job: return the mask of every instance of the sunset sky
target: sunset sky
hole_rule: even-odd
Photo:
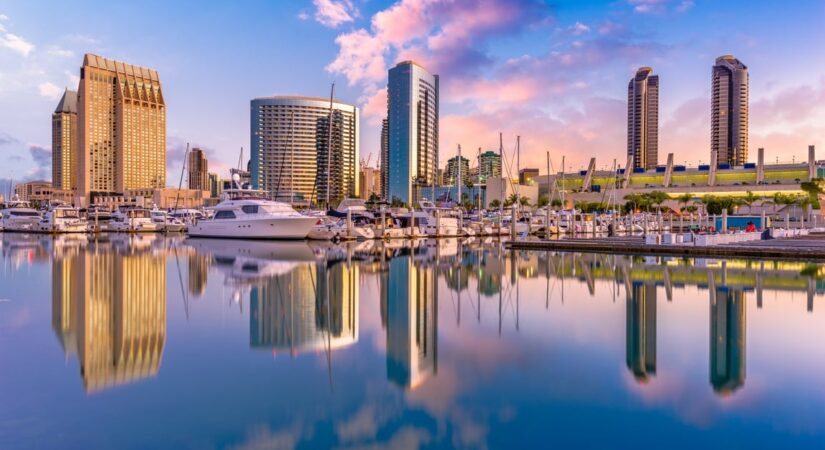
[[[600,167],[626,161],[626,85],[638,66],[652,66],[660,78],[660,163],[672,151],[678,163],[709,161],[710,70],[717,55],[733,54],[748,65],[750,74],[750,144],[752,161],[758,147],[765,147],[768,162],[805,158],[807,145],[816,144],[821,159],[825,159],[825,2],[817,0],[784,1],[636,0],[588,1],[494,0],[339,0],[212,2],[161,1],[123,2],[77,0],[70,2],[0,0],[0,179],[50,179],[51,114],[65,86],[76,90],[82,55],[87,52],[159,70],[167,102],[168,184],[177,184],[185,143],[207,149],[211,170],[222,173],[237,163],[240,148],[249,149],[249,101],[256,97],[275,95],[329,96],[330,83],[336,82],[336,98],[362,106],[362,155],[377,154],[381,119],[386,113],[386,71],[399,60],[414,59],[441,77],[441,165],[460,145],[469,153],[498,147],[498,131],[504,132],[505,148],[512,151],[517,134],[522,136],[522,166],[545,167],[545,151],[549,151],[557,169],[563,155],[574,170],[596,156]]]

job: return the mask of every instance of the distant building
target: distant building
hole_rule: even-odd
[[[282,96],[255,99],[251,101],[251,179],[253,188],[265,190],[272,197],[284,200],[325,202],[328,194],[331,203],[335,204],[345,197],[357,197],[359,193],[359,110],[355,105],[339,102],[332,103],[332,123],[330,124],[330,99],[307,97]]]
[[[208,176],[209,186],[210,198],[217,198],[222,190],[220,184],[220,179],[217,173],[209,173]]]
[[[204,152],[199,148],[194,148],[189,152],[187,163],[188,185],[189,189],[192,189],[204,191],[210,191],[208,167],[208,162]]]
[[[85,54],[81,69],[78,96],[78,131],[77,186],[81,204],[88,204],[95,195],[107,195],[123,193],[126,189],[160,188],[166,186],[166,113],[164,95],[157,71],[112,60],[91,54]]]
[[[14,186],[14,195],[22,201],[35,202],[43,204],[47,204],[53,201],[71,204],[73,199],[72,191],[68,190],[62,190],[54,189],[51,182],[45,181],[30,181],[32,182],[21,183]]]
[[[479,183],[485,183],[488,177],[498,178],[501,177],[502,171],[501,157],[500,154],[494,151],[486,151],[488,152],[481,153],[479,157]]]
[[[381,187],[381,173],[379,169],[368,167],[362,167],[360,173],[361,198],[368,199],[374,194],[381,198],[382,194]]]
[[[421,66],[411,61],[404,61],[389,70],[388,83],[388,164],[381,168],[387,172],[388,190],[386,196],[389,201],[397,200],[406,204],[415,204],[419,199],[423,187],[434,185],[437,171],[439,130],[439,77],[428,72]]]
[[[66,89],[52,116],[52,184],[54,188],[64,190],[72,190],[77,188],[77,92]]]
[[[533,168],[526,168],[524,169],[520,169],[519,174],[519,185],[526,185],[533,184],[535,179],[539,176],[539,169]]]
[[[469,179],[469,159],[462,156],[460,158],[458,155],[449,159],[447,165],[444,178],[441,183],[444,185],[455,186],[459,184],[466,184],[465,180]]]
[[[634,168],[654,169],[658,164],[658,127],[659,81],[658,75],[651,75],[653,69],[649,67],[641,67],[630,81],[628,85],[627,152],[629,161]]]
[[[726,164],[733,166],[745,164],[748,160],[748,126],[749,78],[747,66],[733,56],[727,55],[717,58],[712,70],[712,100],[711,123],[711,157],[716,156],[716,164],[720,166]]]

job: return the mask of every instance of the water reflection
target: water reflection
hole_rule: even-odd
[[[346,244],[172,239],[152,235],[69,239],[22,235],[1,237],[4,273],[18,274],[39,265],[50,268],[52,349],[65,357],[72,372],[61,379],[82,382],[85,393],[108,391],[96,398],[123,400],[131,392],[160,396],[198,379],[187,402],[223,387],[208,384],[212,378],[242,380],[254,394],[244,397],[244,387],[233,390],[235,412],[247,407],[273,423],[287,423],[270,410],[287,411],[309,424],[297,436],[321,436],[324,430],[390,440],[382,426],[394,422],[434,423],[429,439],[446,446],[441,430],[456,428],[483,441],[496,424],[519,433],[514,423],[531,414],[552,414],[571,406],[604,414],[603,404],[627,414],[669,408],[677,409],[657,418],[695,414],[701,426],[712,428],[719,417],[752,414],[745,407],[780,401],[796,389],[807,389],[824,396],[806,372],[818,369],[809,338],[786,335],[796,327],[812,332],[822,315],[815,303],[825,294],[822,265],[801,262],[642,257],[619,255],[505,251],[497,241],[457,240]],[[329,405],[332,425],[316,426],[319,405]],[[331,446],[328,436],[309,441],[310,448]],[[794,353],[788,363],[773,364],[775,353]],[[781,384],[794,376],[803,378],[797,387]],[[825,432],[825,424],[813,423],[808,429]],[[349,429],[335,420],[350,416]],[[474,446],[454,437],[453,446]],[[506,446],[506,433],[495,446]]]
[[[156,375],[161,365],[166,333],[166,276],[165,255],[161,252],[151,251],[145,240],[125,239],[97,242],[81,251],[77,247],[69,251],[57,241],[52,271],[52,323],[54,331],[67,357],[76,353],[85,390],[90,393]]]

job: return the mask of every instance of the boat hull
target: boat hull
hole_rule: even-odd
[[[189,227],[189,236],[196,237],[209,237],[251,239],[305,239],[318,220],[314,217],[282,217],[280,218],[272,218],[248,220],[205,220]]]

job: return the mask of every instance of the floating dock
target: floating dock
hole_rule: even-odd
[[[548,250],[578,252],[609,253],[682,256],[691,257],[738,257],[758,259],[764,258],[821,261],[825,261],[825,234],[815,234],[807,236],[753,241],[742,243],[700,246],[692,243],[676,244],[646,244],[642,236],[627,236],[595,238],[569,238],[554,240],[546,240],[530,239],[509,241],[505,244],[508,249],[529,250]]]

